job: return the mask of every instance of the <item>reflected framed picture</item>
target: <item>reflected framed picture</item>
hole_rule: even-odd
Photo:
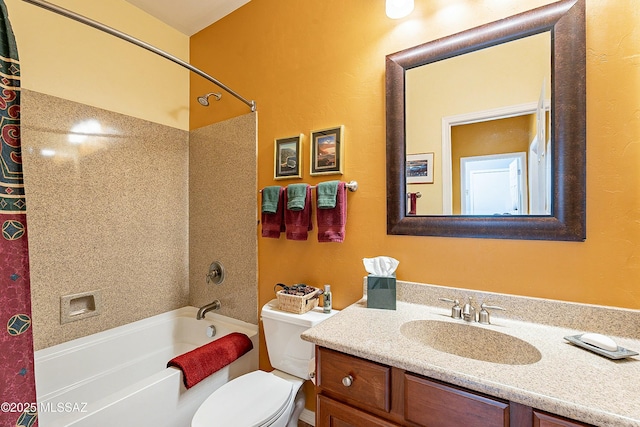
[[[336,127],[311,131],[311,148],[310,152],[311,158],[311,165],[310,174],[313,176],[318,175],[343,174],[344,146],[344,125]]]
[[[300,161],[301,160],[302,142],[303,135],[301,133],[300,135],[287,138],[275,139],[274,170],[274,179],[278,180],[281,179],[302,178],[302,165]]]
[[[433,176],[434,162],[434,153],[422,153],[420,154],[413,154],[407,155],[406,164],[406,180],[407,184],[433,184],[434,180]]]

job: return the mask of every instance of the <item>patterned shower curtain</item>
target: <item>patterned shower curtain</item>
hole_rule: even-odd
[[[3,231],[0,240],[0,427],[28,427],[37,425],[37,417],[31,320],[30,282],[26,213],[23,179],[20,134],[20,72],[17,49],[4,0],[0,0],[1,13],[0,20],[0,142],[1,146],[0,207],[0,223]]]

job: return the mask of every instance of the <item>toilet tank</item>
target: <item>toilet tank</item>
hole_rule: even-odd
[[[339,311],[335,310],[328,314],[323,313],[321,308],[317,308],[306,313],[300,314],[289,313],[278,309],[278,302],[274,299],[263,306],[261,315],[270,364],[276,369],[303,379],[309,379],[310,362],[314,357],[315,348],[313,343],[303,341],[300,337],[301,333],[327,319]]]

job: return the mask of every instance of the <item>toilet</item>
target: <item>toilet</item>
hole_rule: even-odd
[[[203,402],[192,419],[191,427],[215,427],[219,426],[250,427],[296,427],[299,417],[305,406],[305,396],[301,388],[304,382],[310,378],[310,374],[313,370],[314,344],[300,339],[301,333],[325,320],[338,311],[334,310],[329,314],[324,314],[320,308],[301,314],[288,313],[278,309],[278,301],[274,299],[263,306],[261,316],[270,364],[274,367],[274,371],[268,372],[258,370],[241,376],[220,387]]]

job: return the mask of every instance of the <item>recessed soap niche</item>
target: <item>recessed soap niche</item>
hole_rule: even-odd
[[[60,320],[61,324],[65,324],[71,322],[95,316],[100,314],[102,310],[101,291],[99,290],[95,290],[86,292],[62,296],[60,300],[60,311],[61,315]]]

